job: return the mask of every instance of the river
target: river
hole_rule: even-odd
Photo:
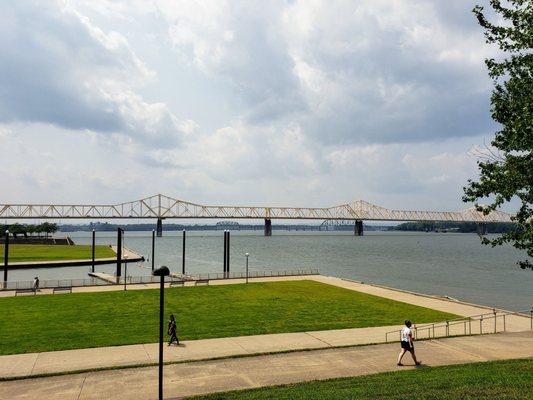
[[[245,252],[250,254],[250,270],[264,270],[318,268],[322,274],[355,279],[428,294],[445,295],[462,300],[512,310],[531,309],[533,302],[533,271],[520,269],[515,262],[522,255],[509,246],[493,248],[482,245],[476,234],[444,233],[367,232],[360,238],[348,232],[294,232],[274,231],[272,237],[264,237],[260,231],[233,231],[231,235],[231,271],[245,271]],[[223,231],[191,231],[187,233],[186,256],[186,267],[188,273],[222,272],[223,252]],[[156,265],[166,265],[176,271],[181,271],[181,232],[164,232],[164,236],[156,241]],[[29,280],[36,276],[42,279],[87,278],[88,267],[66,267],[64,268],[17,270],[10,271],[9,281]],[[151,232],[127,232],[124,245],[146,256],[151,254]],[[129,264],[128,275],[150,275],[149,261],[143,265]],[[116,235],[112,232],[97,232],[97,244],[116,244]],[[67,233],[78,244],[90,244],[90,232]],[[99,271],[114,272],[114,265],[96,267]]]

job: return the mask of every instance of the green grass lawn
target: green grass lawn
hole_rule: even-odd
[[[420,400],[453,400],[484,399],[489,400],[500,399],[533,399],[533,358],[523,360],[511,360],[419,369],[406,371],[385,373],[358,377],[337,379],[263,388],[251,390],[230,392],[190,398],[196,400],[265,400],[269,399],[284,400],[356,400],[378,399],[397,400],[415,399]]]
[[[11,244],[9,247],[9,262],[53,261],[64,260],[72,260],[91,259],[92,255],[90,245],[41,245]],[[99,245],[95,247],[95,258],[107,258],[116,257],[115,253],[109,246]],[[0,245],[0,264],[3,265],[4,245]]]
[[[321,330],[401,324],[406,317],[417,323],[440,321],[453,318],[457,316],[312,281],[288,281],[214,286],[174,288],[166,290],[166,314],[175,313],[178,324],[178,331],[181,339],[195,339],[314,330]],[[158,341],[159,290],[131,290],[125,291],[15,297],[0,298],[0,354],[8,354],[154,342]]]

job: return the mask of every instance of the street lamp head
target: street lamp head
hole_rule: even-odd
[[[248,257],[249,255],[249,253],[245,253],[245,256]]]
[[[170,273],[169,268],[165,266],[161,266],[163,267],[158,268],[153,271],[153,275],[156,276],[168,276]]]

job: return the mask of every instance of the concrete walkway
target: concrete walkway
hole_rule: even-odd
[[[287,333],[189,341],[182,342],[182,346],[165,347],[165,361],[175,362],[286,351],[381,343],[385,342],[385,333],[400,329],[401,325],[380,327]],[[0,377],[19,377],[103,368],[157,363],[157,344],[131,345],[0,356]],[[470,316],[488,312],[492,309],[394,289],[374,286],[332,277],[316,276],[307,277],[259,278],[253,281],[293,280],[310,279],[320,282],[426,307],[463,316]],[[477,322],[468,327],[466,323],[450,326],[449,335],[462,335],[466,332],[474,334],[494,332],[494,319],[486,319],[481,325]],[[523,316],[506,316],[506,331],[511,332],[526,331],[530,329],[530,318]],[[442,325],[433,332],[427,331],[419,332],[418,338],[424,338],[431,334],[440,337],[447,335],[445,329]],[[235,283],[239,280],[213,281],[213,285]],[[496,327],[498,331],[503,330],[503,319],[499,318]],[[390,340],[397,341],[397,335],[390,335]]]
[[[383,372],[409,369],[414,367],[398,367],[394,364],[400,347],[396,343],[371,346],[310,351],[169,365],[165,366],[164,384],[166,398],[181,398],[194,395],[322,379],[363,375]],[[0,399],[76,400],[105,399],[144,400],[157,398],[157,367],[146,367],[120,370],[93,372],[44,378],[36,378],[19,381],[0,382]],[[441,339],[417,343],[417,354],[425,366],[434,366],[516,358],[533,358],[533,335],[528,332]],[[403,363],[412,365],[412,360],[406,358]]]

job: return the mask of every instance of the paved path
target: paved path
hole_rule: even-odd
[[[385,342],[385,333],[402,327],[400,326],[383,326],[385,327],[362,328],[263,335],[189,341],[185,341],[181,347],[165,347],[165,360],[174,362],[264,353],[280,352],[290,350],[298,350],[380,343]],[[157,344],[139,344],[137,345],[119,346],[0,356],[0,377],[17,377],[110,367],[157,363]],[[469,316],[487,312],[491,309],[403,291],[353,282],[331,277],[314,276],[306,278],[399,301],[431,308],[464,316]],[[522,316],[506,316],[506,330],[512,332],[527,331],[530,327],[530,319]],[[470,325],[468,331],[474,334],[479,334],[482,327],[484,333],[494,332],[494,319],[486,319],[481,326],[477,322]],[[467,327],[466,323],[451,326],[449,335],[463,335]],[[286,277],[282,278],[260,278],[253,281],[299,279],[305,279],[301,277]],[[432,332],[437,336],[446,336],[445,328],[441,327]],[[239,280],[213,281],[213,284],[221,284],[234,283]],[[497,321],[497,331],[503,330],[503,318]],[[419,338],[427,337],[429,331],[419,332]],[[390,340],[397,340],[396,335],[391,335]]]
[[[219,360],[166,365],[164,379],[166,399],[217,392],[340,377],[364,375],[382,372],[409,369],[414,367],[397,367],[395,363],[399,347],[397,343],[360,347],[320,350]],[[44,378],[36,378],[19,381],[0,382],[0,399],[76,400],[105,399],[144,400],[157,398],[157,366],[109,371],[103,371]],[[434,366],[516,358],[533,357],[533,335],[528,332],[502,334],[432,340],[417,343],[417,353],[425,366]],[[406,358],[405,364],[413,361]]]

